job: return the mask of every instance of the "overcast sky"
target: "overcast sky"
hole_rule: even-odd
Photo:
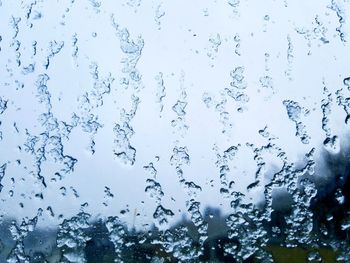
[[[145,193],[146,179],[153,177],[143,168],[152,162],[157,170],[156,180],[162,188],[161,204],[175,213],[174,221],[186,213],[186,202],[193,197],[182,186],[176,173],[176,165],[170,162],[174,147],[186,147],[191,162],[180,164],[185,180],[199,185],[203,190],[193,198],[201,202],[201,208],[218,205],[228,212],[229,202],[220,193],[221,184],[217,156],[232,146],[239,146],[238,153],[229,163],[230,168],[229,181],[236,181],[235,189],[244,193],[255,202],[262,198],[263,188],[257,188],[248,193],[246,187],[255,181],[257,166],[252,149],[246,143],[260,147],[270,142],[283,149],[290,163],[303,164],[305,154],[315,147],[317,157],[323,150],[323,141],[328,137],[339,136],[339,145],[343,145],[347,128],[344,122],[346,115],[342,107],[337,105],[337,90],[341,89],[345,99],[349,94],[342,80],[349,76],[348,21],[346,15],[347,1],[188,1],[90,1],[37,1],[30,4],[3,0],[0,9],[0,69],[1,83],[0,98],[8,105],[0,116],[2,137],[0,144],[0,164],[7,164],[1,193],[1,214],[18,218],[34,216],[41,207],[44,211],[42,224],[54,224],[77,213],[85,202],[89,204],[84,210],[96,216],[120,215],[121,209],[129,209],[123,220],[140,225],[152,222],[157,201]],[[71,156],[77,160],[73,171],[64,175],[65,160],[54,159],[59,149],[43,139],[45,132],[49,136],[59,136],[63,147],[60,157]],[[265,182],[282,167],[276,152],[264,154],[266,165]],[[121,147],[115,141],[118,136],[113,128],[117,125],[134,130]],[[322,106],[330,97],[328,132],[322,128]],[[47,187],[38,178],[36,160],[40,154],[40,146],[45,150],[46,159],[39,166]],[[127,158],[126,163],[113,153],[136,149],[134,164]],[[67,137],[63,135],[62,121],[72,125],[74,112],[80,119]],[[25,145],[31,136],[41,137],[34,146],[36,155],[26,151]],[[86,129],[90,114],[101,126],[96,132]],[[43,74],[47,74],[46,92],[38,94],[39,79],[43,79]],[[61,125],[48,133],[48,122],[55,120]],[[40,120],[41,113],[53,113],[46,123]],[[123,110],[132,114],[125,124],[121,117]],[[140,98],[135,114],[132,96]],[[110,93],[100,92],[109,83]],[[322,160],[318,159],[317,171],[322,170]],[[114,197],[108,197],[105,186],[109,188]],[[258,133],[266,127],[265,137]],[[55,215],[50,217],[49,206]],[[141,214],[134,220],[135,211]],[[297,136],[296,124],[301,130]],[[34,196],[43,193],[43,199]],[[91,138],[95,143],[91,151]]]

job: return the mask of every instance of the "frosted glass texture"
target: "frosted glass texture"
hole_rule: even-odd
[[[20,1],[0,0],[0,262],[305,262],[350,262],[349,230],[350,226],[349,130],[350,108],[350,0],[305,1],[299,0],[195,0],[191,1],[101,0],[26,0]]]

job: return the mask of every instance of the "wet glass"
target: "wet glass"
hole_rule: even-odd
[[[349,136],[350,96],[350,29],[349,24],[350,4],[348,0],[311,1],[291,0],[160,1],[124,0],[112,1],[40,0],[0,1],[0,262],[317,262],[350,262],[349,230],[350,226],[350,149]]]

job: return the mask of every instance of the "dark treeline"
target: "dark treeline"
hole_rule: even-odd
[[[237,262],[233,256],[226,253],[224,249],[225,245],[239,245],[239,239],[229,239],[227,236],[228,229],[226,223],[227,216],[222,215],[219,209],[207,208],[204,214],[205,220],[208,224],[208,238],[201,247],[197,239],[196,228],[191,221],[183,220],[171,227],[168,231],[176,233],[176,230],[181,226],[188,228],[188,234],[193,241],[192,246],[203,252],[194,262]],[[341,205],[331,198],[316,198],[312,208],[314,212],[314,229],[313,233],[322,241],[325,247],[330,247],[331,242],[340,241],[349,241],[348,230],[342,227],[350,212],[350,204],[349,200],[350,191],[343,191],[347,193],[345,197],[345,202]],[[162,240],[163,232],[159,231],[154,227],[150,230],[146,232],[125,228],[125,233],[123,237],[123,242],[118,257],[123,259],[124,262],[180,262],[172,253],[168,253],[160,243],[155,241]],[[57,231],[51,230],[36,229],[32,232],[30,232],[24,241],[25,252],[33,263],[52,262],[66,262],[63,255],[68,249],[64,247],[58,248],[56,243]],[[107,229],[104,221],[100,220],[91,223],[89,227],[83,230],[85,236],[90,238],[85,244],[83,251],[87,263],[96,263],[113,262],[117,256],[114,245],[110,239],[110,234]],[[269,245],[284,246],[284,229],[286,226],[283,218],[291,212],[289,210],[273,211],[271,222],[266,223],[266,229],[268,230],[270,237]],[[5,262],[7,257],[15,245],[8,230],[11,226],[13,220],[3,220],[1,226],[0,261]],[[280,235],[272,234],[271,230],[274,226],[278,226],[281,230]],[[259,262],[253,256],[244,261],[246,263],[255,262]],[[343,186],[345,190],[350,188],[350,181],[347,179]],[[298,246],[308,251],[308,244],[299,244]],[[321,226],[326,227],[328,235],[324,235]],[[329,220],[329,215],[333,216],[333,220]],[[272,254],[275,252],[267,247]],[[164,261],[156,261],[157,258]]]
[[[324,159],[333,174],[329,181],[322,184],[317,185],[317,195],[313,198],[309,209],[312,213],[312,230],[313,240],[317,241],[319,248],[325,248],[338,254],[345,249],[350,249],[349,235],[350,223],[350,189],[349,162],[346,154],[334,155],[329,154]],[[122,226],[123,230],[122,242],[117,252],[105,223],[102,219],[89,223],[88,227],[81,229],[81,235],[88,237],[80,251],[88,263],[96,263],[113,262],[117,257],[125,262],[179,262],[178,255],[161,242],[171,242],[164,238],[165,232],[158,230],[154,225],[149,231],[142,231]],[[191,249],[201,251],[201,255],[193,259],[194,262],[237,262],[234,256],[225,252],[225,246],[240,246],[240,237],[234,238],[228,238],[227,214],[222,214],[221,210],[217,208],[207,207],[203,214],[204,220],[208,225],[208,238],[200,245],[198,231],[193,222],[185,218],[170,227],[166,232],[174,237],[183,238],[178,232],[181,227],[186,230],[186,235],[191,241]],[[23,244],[23,253],[32,263],[51,262],[66,262],[64,255],[68,252],[73,252],[77,248],[64,246],[58,247],[57,243],[58,229],[44,229],[36,228],[30,231],[21,239],[14,240],[13,231],[14,225],[18,224],[14,219],[3,218],[0,225],[0,262],[6,262],[7,258],[14,252],[19,242]],[[281,199],[284,205],[273,203],[274,210],[269,221],[264,222],[263,227],[267,232],[268,242],[264,249],[274,256],[279,248],[286,246],[286,235],[288,228],[285,218],[292,214],[293,209],[287,197]],[[295,247],[307,251],[314,251],[315,247],[301,242]],[[242,262],[260,262],[254,255]],[[294,262],[303,262],[296,258]],[[343,196],[338,196],[340,191]],[[272,230],[278,228],[278,232]],[[19,258],[19,262],[24,262]]]

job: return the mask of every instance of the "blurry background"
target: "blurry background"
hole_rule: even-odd
[[[116,230],[115,223],[108,225],[110,215],[129,231],[164,231],[176,226],[179,221],[192,223],[199,236],[193,238],[202,247],[209,233],[208,222],[215,217],[210,211],[215,210],[223,225],[213,232],[226,235],[228,239],[253,238],[229,233],[244,221],[255,224],[254,229],[263,229],[278,211],[288,211],[290,220],[303,214],[303,222],[311,218],[311,224],[306,227],[310,232],[317,225],[311,200],[321,200],[330,196],[341,205],[347,203],[343,191],[347,181],[349,145],[347,141],[350,85],[348,12],[350,7],[348,0],[316,1],[263,1],[245,0],[215,1],[178,1],[174,2],[130,0],[112,1],[6,1],[0,2],[0,189],[2,226],[12,244],[5,245],[4,255],[11,263],[27,259],[22,244],[32,230],[61,231],[52,243],[78,251],[77,247],[85,247],[89,238],[67,242],[63,229],[88,229],[90,221],[99,222],[111,233]],[[265,240],[246,246],[252,249],[248,252],[230,245],[225,252],[238,258],[253,255],[258,247],[265,247]],[[69,255],[62,257],[70,262],[85,262],[86,254]],[[174,258],[181,259],[175,249],[166,248]],[[253,235],[270,239],[270,234],[253,233]],[[296,227],[286,219],[287,230]],[[298,229],[300,235],[305,237],[311,234]],[[203,252],[200,248],[198,254],[189,254],[195,259]],[[112,241],[117,252],[118,241]],[[165,241],[157,241],[165,249]]]

